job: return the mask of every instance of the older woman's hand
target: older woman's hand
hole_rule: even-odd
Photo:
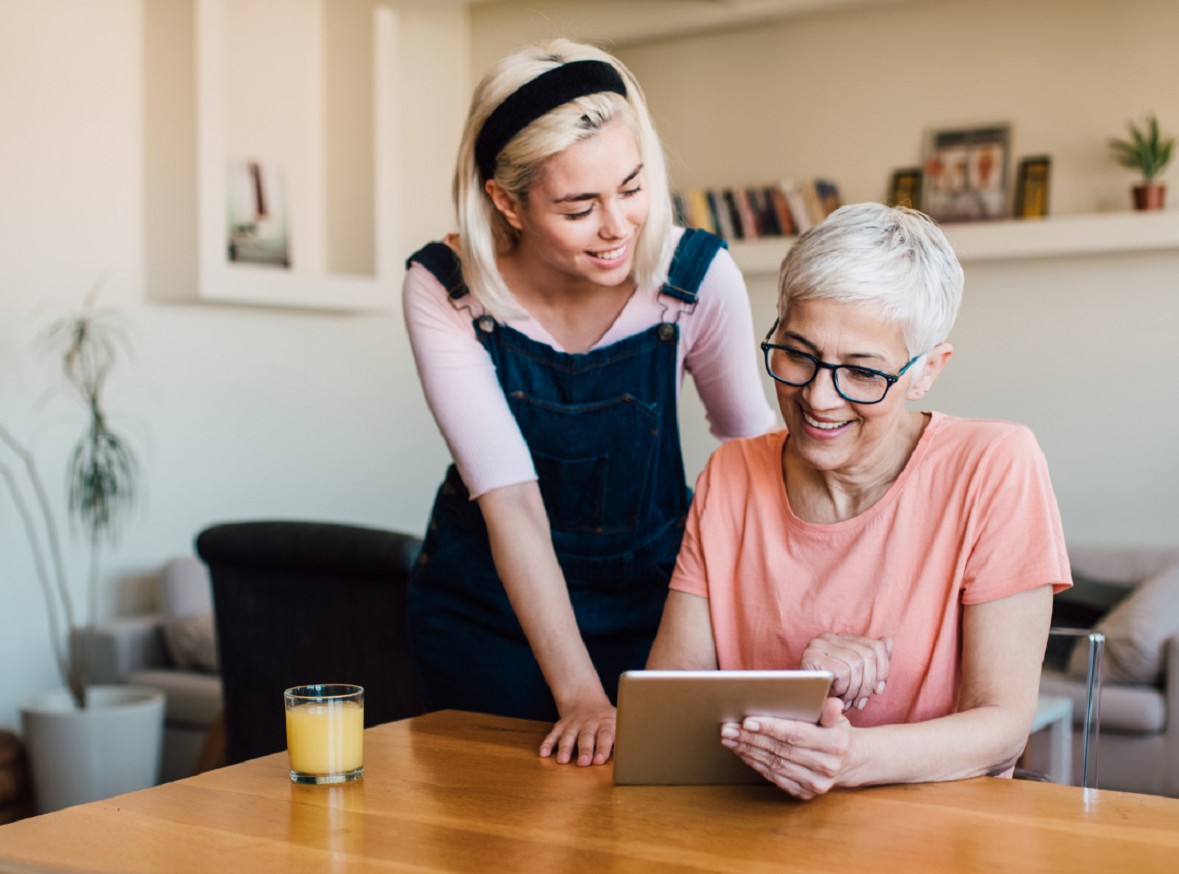
[[[722,726],[721,743],[732,750],[749,766],[795,798],[807,800],[827,792],[836,785],[848,762],[853,728],[845,717],[839,698],[828,698],[818,724],[766,716],[747,717],[740,725],[729,723]]]
[[[810,642],[803,653],[800,664],[802,669],[830,671],[835,677],[829,694],[842,700],[844,711],[854,706],[861,710],[868,704],[870,697],[884,692],[889,673],[889,662],[893,645],[892,638],[875,639],[856,635],[826,632]]]

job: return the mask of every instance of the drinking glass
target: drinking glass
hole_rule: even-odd
[[[307,784],[329,784],[350,782],[363,776],[363,734],[364,690],[361,686],[346,684],[313,684],[289,688],[284,691],[290,776],[293,782]]]

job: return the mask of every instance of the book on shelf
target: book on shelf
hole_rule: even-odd
[[[757,190],[757,201],[764,226],[769,236],[785,236],[777,211],[774,206],[770,186],[763,186]]]
[[[689,189],[684,196],[685,216],[687,220],[687,226],[699,228],[714,233],[718,232],[712,217],[712,212],[708,203],[707,193],[702,189]]]
[[[727,209],[725,205],[721,194],[712,190],[707,190],[706,193],[711,219],[717,234],[726,239],[734,239],[735,232]]]
[[[797,233],[796,227],[787,201],[784,193],[779,186],[768,186],[767,190],[778,218],[778,223],[784,236],[791,236]]]
[[[816,186],[804,184],[800,186],[806,204],[806,208],[809,214],[812,226],[818,224],[825,216]]]
[[[779,186],[784,195],[797,233],[804,233],[814,225],[814,221],[803,192],[803,187],[793,180],[782,180]]]
[[[743,239],[757,239],[759,235],[759,230],[754,212],[750,201],[748,189],[737,189],[734,193],[744,233]]]
[[[687,189],[673,193],[673,205],[677,223],[710,231],[730,240],[752,240],[764,237],[792,236],[804,232],[819,222],[842,204],[838,186],[830,180],[820,179],[803,182],[787,179],[774,184],[717,189]]]
[[[755,188],[750,190],[750,202],[758,228],[759,236],[781,236],[775,214],[770,213],[769,201],[765,194],[764,188]]]
[[[736,198],[732,189],[725,189],[722,193],[722,199],[729,214],[729,223],[733,230],[734,236],[730,239],[743,239],[745,236],[745,224],[737,205]]]
[[[832,181],[824,179],[815,179],[814,187],[821,209],[823,219],[843,205],[837,185]]]

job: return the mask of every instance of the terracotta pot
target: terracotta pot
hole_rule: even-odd
[[[1148,183],[1133,187],[1133,195],[1135,210],[1160,210],[1164,208],[1164,204],[1166,189],[1165,185],[1157,183]]]

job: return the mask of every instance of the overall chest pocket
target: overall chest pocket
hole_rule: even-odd
[[[538,398],[521,390],[508,394],[509,403],[527,439],[538,474],[540,489],[553,531],[566,533],[600,535],[640,531],[653,498],[653,464],[660,439],[661,416],[658,408],[628,394],[590,403],[560,404]]]

